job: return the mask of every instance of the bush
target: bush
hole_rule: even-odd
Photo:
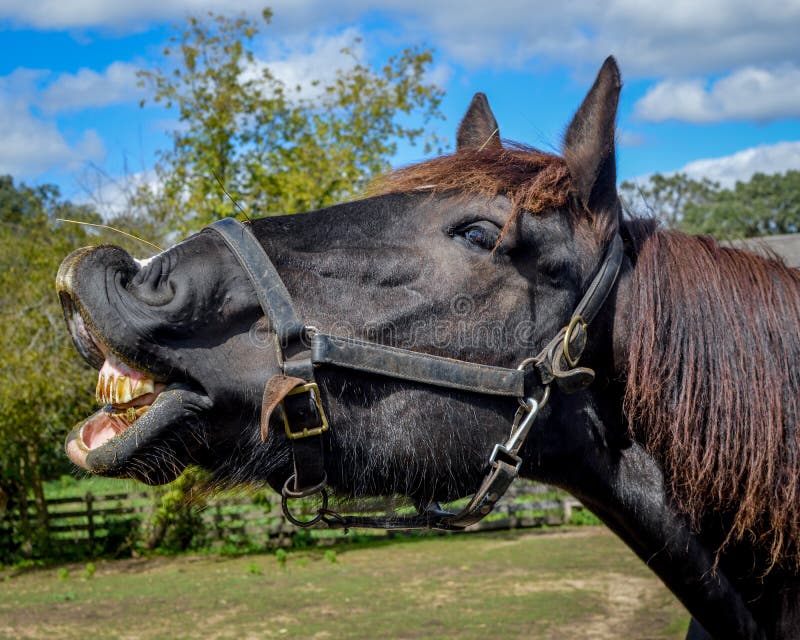
[[[179,552],[204,548],[208,542],[201,512],[206,505],[208,473],[196,467],[190,467],[175,481],[163,488],[157,490],[156,505],[151,515],[144,524],[141,543],[145,551]]]

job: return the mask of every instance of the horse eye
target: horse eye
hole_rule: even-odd
[[[499,233],[497,228],[493,224],[483,222],[469,225],[462,229],[459,234],[463,237],[467,244],[476,248],[487,251],[492,251],[495,247],[499,239]]]

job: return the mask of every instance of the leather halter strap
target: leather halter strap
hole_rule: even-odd
[[[272,330],[276,333],[281,347],[302,337],[305,331],[305,326],[295,312],[290,295],[271,261],[261,246],[247,227],[233,218],[224,218],[206,227],[216,232],[223,238],[252,283],[260,305],[269,319]]]
[[[315,333],[310,337],[312,360],[317,365],[324,364],[368,372],[394,378],[482,394],[515,397],[524,397],[524,371],[457,360],[389,346],[362,340]]]
[[[232,218],[225,218],[206,227],[223,239],[251,281],[260,304],[277,338],[283,373],[278,382],[285,386],[287,378],[301,382],[281,402],[287,436],[292,444],[295,472],[283,488],[283,510],[290,521],[299,526],[310,526],[322,520],[330,527],[346,529],[350,527],[462,529],[488,515],[516,477],[522,462],[518,454],[539,410],[546,403],[553,381],[567,394],[584,388],[594,380],[592,369],[576,366],[587,344],[587,328],[603,306],[618,277],[623,257],[623,243],[618,233],[611,240],[596,273],[568,323],[536,356],[523,360],[517,368],[498,367],[442,357],[357,339],[320,333],[302,322],[295,311],[288,291],[267,254],[247,226]],[[520,404],[508,440],[496,445],[489,458],[490,469],[481,486],[464,509],[456,514],[442,511],[435,502],[419,508],[416,516],[397,518],[342,516],[327,509],[327,500],[323,437],[328,428],[319,389],[314,380],[314,368],[330,366],[479,394],[517,398]],[[293,517],[287,506],[287,499],[316,494],[322,494],[323,506],[311,521],[299,521]],[[276,399],[268,381],[262,409],[262,434]],[[528,366],[536,369],[541,396],[537,399],[526,388]]]

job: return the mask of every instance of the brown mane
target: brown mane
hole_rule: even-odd
[[[800,441],[798,434],[800,404],[800,273],[779,261],[720,246],[711,239],[645,228],[635,223],[630,226],[640,245],[633,281],[630,333],[632,344],[629,356],[625,407],[635,435],[662,463],[675,500],[696,525],[713,510],[731,517],[724,546],[747,539],[768,554],[768,568],[778,562],[800,567]]]

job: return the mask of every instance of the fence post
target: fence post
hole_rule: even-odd
[[[91,492],[87,492],[85,497],[86,503],[86,510],[88,522],[88,528],[89,548],[90,556],[94,559],[94,553],[95,531],[93,515],[93,496]]]
[[[568,498],[561,498],[562,512],[562,524],[569,524],[571,519],[572,514],[572,510],[573,502]]]

